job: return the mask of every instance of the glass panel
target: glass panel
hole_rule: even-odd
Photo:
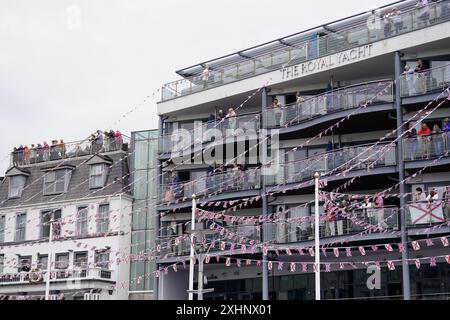
[[[69,265],[69,255],[68,253],[64,253],[62,254],[56,254],[55,261],[55,265],[56,269],[67,269]]]
[[[97,226],[97,232],[105,232],[109,231],[109,204],[103,204],[99,206],[99,214]]]

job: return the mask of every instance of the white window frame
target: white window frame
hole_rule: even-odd
[[[24,241],[26,240],[26,228],[27,214],[25,213],[17,213],[15,219],[16,219],[15,224],[15,229],[14,240],[15,242]],[[22,223],[23,225],[24,226],[19,228],[19,221],[18,223],[19,217],[24,217],[24,221]],[[19,230],[23,230],[23,236],[19,238],[18,236]],[[21,233],[22,235],[22,232]]]
[[[100,164],[94,164],[90,166],[90,175],[89,179],[90,189],[92,189],[103,188],[105,185],[108,172],[108,167],[106,164],[102,163]],[[98,168],[101,167],[101,171],[98,173],[96,172],[96,168]],[[97,183],[97,179],[101,181]]]
[[[1,275],[4,271],[4,258],[5,258],[4,254],[0,254],[0,273]]]
[[[77,206],[77,211],[76,230],[76,235],[79,236],[87,235],[88,233],[88,217],[89,207],[87,206],[79,206],[78,208]],[[80,212],[83,211],[85,212],[85,216],[84,217],[80,216]],[[82,230],[81,226],[85,226],[85,228],[86,229]]]
[[[109,231],[110,211],[110,204],[108,203],[103,203],[98,206],[97,221],[97,231],[98,233],[103,232],[107,232]],[[101,209],[103,207],[107,207],[107,210],[102,212]]]
[[[105,270],[109,270],[110,260],[110,252],[108,251],[95,251],[95,255],[94,260],[95,266]],[[99,261],[98,257],[102,257],[103,258]],[[107,266],[106,264],[107,262]]]
[[[27,176],[19,175],[14,175],[16,176],[11,176],[7,179],[9,179],[9,183],[8,198],[11,199],[16,198],[20,198],[22,194],[26,181]],[[18,181],[19,184],[13,188],[15,184],[14,181]],[[17,190],[14,189],[17,188]]]
[[[48,238],[48,236],[44,236],[44,227],[43,214],[46,212],[51,212],[51,216],[49,220],[55,220],[55,213],[59,211],[60,213],[60,217],[57,219],[61,219],[62,217],[62,209],[47,209],[41,211],[41,221],[40,236],[41,240],[43,238]],[[59,224],[54,224],[53,227],[53,237],[57,232],[57,228],[59,228],[59,233],[56,235],[59,236],[61,235],[61,229]]]
[[[60,270],[64,270],[69,268],[70,256],[68,252],[63,252],[61,253],[57,253],[55,256],[55,269]],[[66,264],[62,269],[59,264],[62,261],[58,261],[58,258],[63,256],[66,257],[67,257],[67,262]]]
[[[68,187],[71,175],[71,171],[66,169],[59,169],[61,170],[56,170],[48,172],[44,175],[44,182],[43,193],[44,195],[48,195],[61,194],[67,192]],[[61,178],[56,177],[58,172],[64,172],[64,180],[62,181],[64,185],[63,190],[57,190],[57,185],[61,182]]]

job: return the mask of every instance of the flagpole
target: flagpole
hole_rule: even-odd
[[[192,232],[190,236],[191,243],[190,254],[190,259],[189,280],[189,285],[188,298],[189,300],[193,300],[194,275],[194,253],[195,255],[194,246],[194,239],[195,223],[196,201],[196,196],[194,193],[192,196],[192,205],[191,226],[191,232]]]
[[[314,175],[315,181],[315,264],[316,268],[315,273],[315,296],[316,300],[321,300],[321,294],[320,273],[320,247],[319,249],[320,244],[319,221],[320,223],[319,215],[320,217],[319,208],[319,179],[320,175],[317,171]]]

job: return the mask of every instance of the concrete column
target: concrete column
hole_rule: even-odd
[[[267,256],[263,252],[262,275],[262,286],[263,294],[262,296],[263,300],[269,300],[268,272],[268,265]],[[268,211],[267,196],[265,195],[266,191],[266,187],[265,176],[261,174],[262,189],[261,187],[262,199],[262,214],[266,216]],[[264,117],[265,113],[265,109],[268,107],[267,94],[267,89],[263,87],[262,94],[262,104],[261,117]],[[265,137],[259,136],[263,139]],[[261,173],[263,172],[261,169]]]
[[[405,209],[406,205],[405,198],[401,196],[400,199],[400,211],[399,209],[401,228],[401,241],[405,249],[402,255],[402,279],[404,300],[411,300],[409,265],[408,262],[408,239],[406,221],[406,211]],[[397,132],[397,138],[404,132],[404,127],[402,126],[403,120],[403,115],[401,103],[400,86],[400,77],[402,73],[402,68],[401,64],[400,53],[396,51],[395,56],[395,77],[396,81],[395,86],[395,102],[397,127],[401,128]],[[397,145],[397,159],[399,176],[399,180],[402,181],[405,179],[405,171],[403,155],[403,142],[400,138]],[[399,187],[399,191],[402,196],[405,192],[405,186],[402,182]]]

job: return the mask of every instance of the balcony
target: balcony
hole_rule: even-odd
[[[163,203],[184,202],[191,198],[194,193],[197,197],[212,194],[216,192],[224,193],[259,189],[261,185],[260,170],[256,168],[251,168],[247,170],[232,170],[222,173],[215,174],[211,176],[206,175],[197,179],[196,180],[178,184],[165,184],[160,187],[159,203]]]
[[[50,145],[48,149],[40,148],[30,148],[29,151],[20,150],[12,152],[10,156],[10,166],[26,166],[39,163],[44,163],[59,160],[68,159],[100,153],[107,153],[121,150],[124,151],[128,151],[130,139],[129,137],[123,135],[122,142],[116,142],[104,140],[102,144],[99,144],[86,140],[61,144],[56,144]]]
[[[405,98],[428,94],[430,93],[442,91],[449,87],[450,83],[450,64],[446,64],[446,65],[439,67],[426,70],[420,73],[413,73],[402,76],[400,84],[401,88],[401,97]]]
[[[390,80],[371,82],[351,86],[334,90],[308,99],[303,102],[291,104],[280,108],[267,108],[263,118],[265,128],[280,128],[293,126],[306,121],[329,114],[360,107],[371,100],[371,105],[376,104],[385,104],[393,102],[393,82]]]
[[[409,138],[404,139],[403,148],[403,157],[404,161],[414,161],[431,159],[436,158],[443,156],[449,157],[450,147],[449,145],[450,141],[450,132],[446,132],[427,136],[420,136]]]
[[[280,169],[277,175],[267,176],[266,181],[267,185],[284,184],[288,184],[310,180],[315,172],[320,172],[327,173],[334,169],[334,174],[348,170],[356,170],[367,169],[370,164],[372,168],[387,167],[396,165],[396,146],[392,146],[386,144],[379,144],[374,147],[371,145],[364,145],[351,147],[347,147],[315,156],[304,160],[288,162],[280,164]]]
[[[324,27],[315,29],[316,36],[312,38],[312,32],[295,35],[281,39],[219,59],[203,64],[210,66],[211,70],[206,76],[202,74],[203,67],[199,65],[180,71],[185,78],[177,81],[165,84],[162,89],[162,101],[165,101],[192,94],[282,68],[285,64],[296,64],[326,56],[339,52],[383,40],[445,22],[450,20],[450,15],[447,5],[449,1],[445,0],[437,3],[428,4],[429,19],[422,19],[424,9],[414,7],[416,2],[407,2],[406,5],[396,4],[404,11],[395,18],[397,23],[376,17],[373,26],[368,23],[369,15],[365,14],[338,21],[336,28],[332,23]],[[334,32],[329,32],[330,28]]]
[[[247,240],[246,244],[248,245],[248,241],[253,241],[256,243],[261,242],[261,238],[262,234],[261,230],[261,226],[251,225],[236,225],[232,226],[228,226],[220,229],[224,231],[217,233],[212,231],[208,234],[209,228],[203,231],[205,237],[196,240],[196,251],[201,253],[223,251],[231,250],[232,243],[235,244],[233,251],[237,253],[241,253],[241,249],[237,240],[230,240],[227,235],[231,233],[238,238],[244,238]],[[184,240],[178,240],[178,244],[176,244],[176,240],[180,235],[177,236],[161,237],[156,241],[161,247],[160,256],[165,258],[169,257],[190,255],[190,240],[182,241]],[[214,248],[210,248],[211,244],[214,240],[215,242]],[[225,242],[225,246],[221,247],[221,241]]]
[[[78,280],[105,280],[112,281],[112,275],[113,271],[99,268],[93,269],[84,269],[77,271],[61,270],[52,270],[51,275],[50,281],[53,283],[65,281]],[[41,273],[41,278],[39,282],[33,282],[29,279],[38,278],[39,273],[29,272],[23,272],[11,274],[0,274],[0,285],[14,285],[33,284],[37,284],[45,282],[46,274],[47,273],[44,269]]]
[[[213,122],[205,123],[191,130],[176,130],[170,133],[160,136],[159,152],[164,154],[177,152],[184,153],[189,150],[191,146],[195,146],[206,142],[210,142],[213,132],[208,132],[208,130],[218,130],[213,133],[216,141],[220,138],[220,134],[223,139],[228,138],[238,137],[245,134],[250,135],[254,135],[258,133],[260,128],[260,113],[250,113],[226,119],[221,122],[217,120]],[[193,151],[201,151],[201,147],[200,149]]]
[[[369,224],[374,227],[376,226],[388,230],[398,230],[399,224],[398,208],[394,206],[388,206],[379,208],[355,209],[347,213],[347,217],[337,221],[330,221],[326,215],[321,215],[319,230],[321,239],[338,236],[356,234],[366,230],[361,224]],[[291,210],[290,217],[277,223],[264,224],[263,229],[263,241],[268,241],[275,240],[275,243],[292,243],[313,240],[315,235],[314,224],[314,215],[310,216],[306,211],[296,210]],[[307,218],[302,221],[301,218]]]

